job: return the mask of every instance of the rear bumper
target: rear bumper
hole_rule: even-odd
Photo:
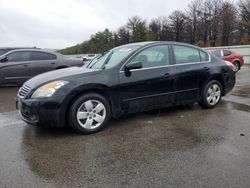
[[[17,107],[19,111],[19,114],[23,121],[24,121],[28,124],[34,125],[45,126],[57,127],[61,127],[65,126],[65,119],[62,106],[63,102],[63,98],[43,99],[25,99],[18,97],[17,98]]]
[[[235,85],[235,81],[233,82],[234,81],[226,83],[225,87],[224,94],[225,95],[231,91],[234,87]]]
[[[226,95],[228,93],[234,88],[236,81],[235,73],[232,73],[228,75],[226,80],[228,81],[225,82],[225,86],[223,95]]]

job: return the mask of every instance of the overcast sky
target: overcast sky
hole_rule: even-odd
[[[184,10],[190,0],[175,0],[171,1],[163,0],[0,0],[0,47],[13,46],[35,46],[45,48],[50,48],[59,49],[74,45],[90,38],[90,35],[107,28],[113,31],[117,30],[119,27],[127,23],[128,18],[137,15],[150,21],[152,18],[156,18],[160,16],[168,16],[173,10]]]

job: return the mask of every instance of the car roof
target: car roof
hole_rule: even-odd
[[[46,50],[38,48],[23,48],[21,49],[15,49],[7,52],[6,54],[9,54],[15,52],[29,51],[38,52],[44,52],[51,53],[55,55],[60,55],[58,56],[63,55],[59,53],[51,50]]]
[[[41,48],[33,47],[0,47],[0,50],[9,50],[22,49],[39,49]]]
[[[139,48],[142,47],[150,46],[156,44],[165,44],[180,45],[189,46],[194,48],[198,48],[204,51],[204,50],[200,48],[197,46],[185,43],[173,41],[149,41],[145,42],[141,42],[131,43],[123,45],[116,47],[117,48],[123,47],[127,47],[135,45],[136,47],[136,44]]]

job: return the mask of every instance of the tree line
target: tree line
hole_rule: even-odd
[[[151,41],[174,41],[190,43],[202,47],[206,47],[223,46],[245,44],[250,44],[250,0],[240,0],[236,3],[225,0],[193,0],[187,7],[185,10],[177,10],[173,12],[168,16],[164,16],[153,19],[149,22],[137,16],[128,19],[127,23],[116,31],[113,32],[108,29],[98,32],[91,36],[90,40],[84,42],[68,48],[58,51],[65,54],[96,53],[100,53],[110,49],[116,46],[134,42]]]

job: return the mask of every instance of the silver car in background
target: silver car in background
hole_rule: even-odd
[[[68,57],[56,52],[46,50],[38,49],[20,49],[16,50],[12,50],[0,56],[0,86],[11,85],[20,85],[29,79],[39,74],[57,69],[65,68],[73,66],[80,66],[84,65],[83,59],[77,58]]]

